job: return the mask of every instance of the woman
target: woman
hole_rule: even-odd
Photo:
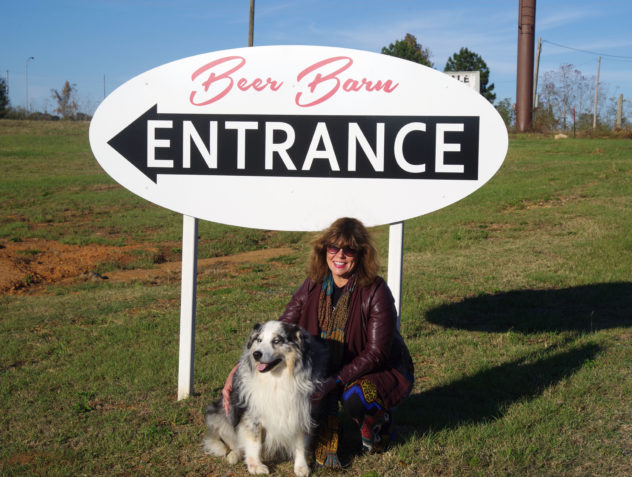
[[[319,428],[315,446],[315,459],[318,464],[333,467],[341,466],[338,456],[338,402],[342,401],[343,409],[360,425],[363,449],[369,451],[381,449],[390,436],[392,425],[390,410],[409,394],[413,383],[413,366],[407,349],[396,327],[397,317],[392,295],[385,281],[378,274],[377,252],[367,230],[361,222],[352,218],[342,218],[337,220],[314,240],[309,262],[308,277],[289,302],[280,320],[300,325],[311,334],[322,338],[329,346],[329,377],[313,398],[314,405],[319,409]],[[228,398],[232,381],[229,375],[223,395]]]

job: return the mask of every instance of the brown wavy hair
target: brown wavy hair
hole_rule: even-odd
[[[326,248],[329,243],[339,246],[346,246],[357,250],[354,272],[359,286],[369,286],[377,276],[379,266],[377,250],[368,231],[360,220],[353,218],[344,217],[336,220],[326,229],[319,234],[312,242],[312,249],[308,262],[308,274],[313,281],[318,283],[325,279],[329,270],[326,260]]]

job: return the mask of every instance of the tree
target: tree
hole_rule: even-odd
[[[72,85],[67,81],[66,81],[61,91],[54,89],[51,90],[53,99],[57,102],[57,107],[54,111],[64,119],[73,119],[78,109],[78,105],[75,98],[76,90],[76,85]]]
[[[614,130],[617,126],[617,121],[619,96],[617,92],[614,96],[610,96],[602,109],[602,121]],[[624,98],[622,98],[621,124],[622,128],[629,128],[629,122],[628,118],[630,107],[630,101]]]
[[[592,114],[594,97],[594,78],[587,77],[571,64],[565,64],[560,66],[558,70],[545,72],[542,89],[539,97],[540,109],[547,109],[551,111],[556,119],[561,129],[566,131],[570,130],[573,124],[573,111],[575,111],[575,118],[579,119],[583,114]],[[599,89],[599,104],[604,104],[603,83]]]
[[[496,106],[497,110],[504,122],[506,127],[509,128],[513,126],[515,118],[515,110],[510,98],[506,98],[502,100]]]
[[[6,83],[4,79],[0,77],[0,118],[4,117],[7,113],[9,108],[9,99],[7,94]]]
[[[407,33],[403,40],[398,40],[387,47],[382,48],[381,53],[415,62],[430,67],[434,66],[430,59],[431,53],[429,49],[425,48],[419,43],[414,35]]]
[[[494,84],[489,84],[489,78],[490,72],[488,67],[482,57],[466,48],[462,47],[458,53],[454,53],[448,60],[444,68],[444,72],[453,71],[480,71],[480,93],[493,104],[496,98],[496,94],[492,92],[494,88]]]

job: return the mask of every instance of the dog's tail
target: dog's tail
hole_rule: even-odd
[[[203,446],[205,453],[220,457],[229,456],[230,453],[238,452],[237,436],[234,428],[225,414],[221,401],[208,405],[205,414],[205,422],[209,430],[203,440]]]

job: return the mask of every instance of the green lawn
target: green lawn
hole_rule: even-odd
[[[511,138],[508,157],[497,175],[485,186],[457,204],[405,223],[402,330],[416,364],[416,384],[411,396],[397,411],[399,441],[385,454],[355,457],[345,474],[356,476],[537,476],[632,475],[632,191],[632,141],[625,139],[566,139],[520,136]],[[194,397],[176,402],[180,291],[178,283],[88,281],[52,284],[27,293],[0,295],[0,474],[5,475],[248,475],[243,465],[233,467],[201,453],[200,441],[204,431],[202,408],[216,397],[253,323],[276,318],[303,277],[309,236],[200,223],[200,254],[204,257],[289,245],[294,252],[262,263],[220,264],[199,276]],[[95,244],[152,246],[165,244],[177,250],[182,217],[141,200],[117,185],[99,168],[89,149],[86,123],[0,121],[0,247],[36,238],[84,246]],[[374,233],[385,266],[389,228],[377,227]],[[272,465],[275,475],[293,475],[290,462]]]

